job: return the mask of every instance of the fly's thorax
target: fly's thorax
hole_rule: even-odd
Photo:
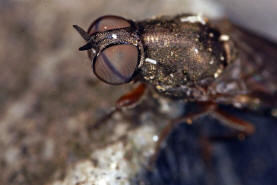
[[[213,28],[207,22],[194,22],[182,22],[180,16],[170,21],[154,21],[142,22],[140,26],[145,29],[140,30],[142,39],[144,44],[144,52],[145,58],[143,64],[140,68],[142,77],[148,82],[153,85],[158,92],[168,96],[178,98],[193,97],[190,92],[198,94],[204,92],[196,92],[196,86],[202,85],[202,89],[209,85],[222,74],[223,71],[229,62],[227,50],[231,50],[230,45],[226,42],[229,42],[229,36],[221,34],[218,30]]]

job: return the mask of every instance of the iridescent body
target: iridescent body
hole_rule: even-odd
[[[247,32],[225,20],[217,21],[210,21],[199,15],[184,14],[173,17],[164,16],[142,21],[134,21],[115,16],[107,16],[101,17],[92,23],[87,32],[78,26],[74,26],[81,35],[88,42],[79,50],[88,50],[88,55],[92,62],[92,67],[95,74],[99,79],[109,84],[118,85],[134,81],[141,81],[143,85],[120,98],[116,105],[116,109],[132,105],[138,101],[142,95],[146,86],[153,89],[161,95],[171,98],[200,103],[203,109],[199,113],[187,116],[186,120],[192,120],[200,114],[212,113],[224,121],[230,126],[249,133],[253,133],[254,128],[245,122],[232,117],[218,109],[217,104],[228,104],[237,107],[246,107],[256,109],[261,107],[272,108],[277,107],[277,69],[276,65],[277,51],[276,44],[255,35]]]

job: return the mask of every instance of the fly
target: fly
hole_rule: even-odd
[[[108,84],[117,85],[133,82],[140,83],[137,87],[118,99],[115,107],[108,116],[119,110],[136,105],[139,101],[147,88],[156,91],[162,96],[187,102],[193,102],[199,107],[194,111],[169,123],[160,135],[160,142],[164,139],[174,125],[183,121],[190,123],[200,116],[207,114],[212,115],[228,126],[246,134],[253,134],[256,128],[250,123],[230,115],[219,108],[219,104],[231,105],[238,108],[248,108],[253,109],[268,108],[272,109],[277,107],[277,45],[265,39],[250,33],[226,21],[209,21],[202,16],[186,14],[170,17],[165,16],[141,21],[134,21],[115,16],[103,16],[94,21],[87,31],[76,25],[74,27],[87,43],[78,50],[87,50],[91,61],[94,74],[101,80]]]

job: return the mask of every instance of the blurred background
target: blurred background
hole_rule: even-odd
[[[94,20],[103,15],[112,14],[139,20],[158,15],[173,15],[186,12],[192,12],[201,13],[211,18],[228,17],[233,21],[270,39],[277,41],[277,25],[276,0],[217,0],[213,1],[201,0],[86,0],[79,1],[71,0],[52,1],[48,0],[0,0],[0,126],[0,184],[20,184],[24,185],[41,184],[47,184],[55,180],[63,178],[69,165],[87,157],[89,152],[88,147],[93,141],[85,134],[86,123],[95,121],[99,114],[103,114],[128,87],[112,87],[98,82],[91,70],[89,61],[86,54],[77,50],[84,42],[72,27],[74,23],[86,28]],[[173,173],[163,174],[158,170],[153,173],[147,173],[144,177],[149,184],[196,184],[184,177],[177,177],[187,173],[173,168],[185,151],[181,150],[173,156],[176,161],[165,165],[160,162],[157,168],[163,168],[162,172],[167,171]],[[261,145],[256,145],[255,152],[262,146],[269,145],[270,155],[262,154],[272,159],[261,165],[269,172],[260,172],[270,175],[259,178],[269,180],[262,185],[274,183],[274,173],[277,174],[276,167],[277,150],[272,151],[273,145],[270,145],[276,127],[273,126],[263,131],[271,133],[272,137],[264,138],[264,134],[259,136]],[[239,169],[240,176],[233,175],[229,181],[221,177],[223,184],[250,184]],[[247,114],[248,118],[260,123],[268,122],[273,123],[277,120],[262,116],[257,118]],[[168,151],[173,152],[181,146],[185,147],[187,143],[179,143],[179,145],[169,145]],[[206,184],[205,178],[199,174],[194,178],[202,179],[197,184]],[[244,150],[243,158],[249,154]],[[267,163],[272,163],[271,167],[267,169]],[[162,155],[169,157],[164,152]],[[177,135],[183,135],[177,131]],[[235,155],[239,157],[239,152]]]

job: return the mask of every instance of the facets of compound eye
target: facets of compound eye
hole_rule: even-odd
[[[103,16],[99,18],[92,23],[87,32],[91,35],[96,32],[101,32],[109,30],[122,28],[129,27],[131,26],[129,22],[125,19],[121,17],[117,16]],[[88,55],[91,60],[92,60],[92,58],[93,54],[91,50],[88,50]]]
[[[94,65],[94,72],[99,79],[107,83],[116,85],[119,84],[126,83],[130,81],[136,69],[138,62],[138,50],[136,46],[124,44],[125,45],[116,45],[109,47],[102,51],[96,59]]]
[[[130,23],[125,19],[121,17],[115,16],[104,16],[97,19],[97,20],[92,23],[88,30],[88,32],[90,35],[96,32],[101,32],[109,30],[122,28],[129,27],[130,27]]]

